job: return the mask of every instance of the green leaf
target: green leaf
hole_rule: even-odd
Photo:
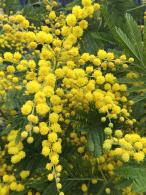
[[[97,131],[91,130],[91,135],[94,146],[94,152],[93,152],[96,157],[101,155],[102,153],[101,145],[100,138],[98,134],[98,131],[96,130]]]
[[[129,88],[128,91],[128,92],[132,93],[130,92],[139,92],[145,90],[146,90],[146,85],[141,85],[143,86],[133,87]]]
[[[139,27],[130,14],[126,14],[125,18],[126,20],[126,24],[125,28],[128,30],[121,30],[121,28],[117,28],[116,26],[116,32],[119,37],[121,44],[122,46],[123,44],[123,49],[127,51],[129,55],[130,56],[135,58],[136,64],[134,65],[136,70],[138,68],[141,73],[145,73],[146,71],[146,64],[144,62],[144,52],[142,40],[142,35],[139,29]]]
[[[42,194],[43,195],[49,195],[47,194],[56,195],[57,193],[55,183],[54,182],[50,184],[47,185],[49,186],[45,188]]]
[[[124,165],[126,166],[117,169],[116,172],[117,175],[122,177],[127,178],[135,179],[141,177],[146,177],[146,168],[133,165]]]
[[[141,120],[144,115],[145,117],[145,106],[144,101],[140,101],[140,102],[134,104],[133,109],[133,115],[136,120]]]
[[[79,5],[81,2],[81,0],[75,0],[72,2],[67,4],[64,9],[67,11],[72,10],[72,9],[75,5]]]
[[[145,169],[144,165],[138,165],[132,164],[130,165],[129,165],[119,168],[116,170],[116,174],[122,178],[128,179],[132,180],[132,190],[135,192],[146,192],[146,167]]]
[[[95,54],[99,48],[103,48],[103,40],[101,41],[102,38],[101,37],[97,31],[93,32],[91,30],[87,30],[84,34],[83,38],[80,42],[81,47],[80,49],[82,53],[84,52],[88,52],[92,54]],[[100,39],[100,43],[99,41]]]
[[[132,189],[134,192],[143,193],[141,192],[146,192],[146,176],[144,177],[139,177],[137,180],[136,178],[132,185]],[[146,172],[145,173],[146,175]]]
[[[128,78],[119,78],[118,81],[120,83],[124,83],[131,84],[137,82],[146,82],[146,76],[140,76],[142,77],[132,79]]]
[[[119,36],[119,38],[120,38],[122,42],[126,49],[127,48],[130,52],[131,53],[132,53],[134,57],[138,59],[140,62],[140,59],[138,55],[137,54],[135,47],[134,48],[133,44],[128,37],[121,29],[116,27],[116,31]]]
[[[40,192],[41,192],[49,186],[49,184],[50,183],[46,182],[46,178],[45,180],[43,176],[40,181],[39,179],[37,182],[37,179],[33,180],[35,181],[26,185],[28,189],[29,188],[34,189]]]
[[[134,20],[132,16],[130,14],[126,14],[126,20],[128,28],[130,38],[133,43],[134,46],[136,51],[137,51],[137,54],[140,59],[142,63],[144,63],[143,60],[143,50],[142,41],[142,37],[141,33],[137,24]]]
[[[132,97],[131,98],[132,102],[133,100],[135,104],[136,103],[138,102],[146,99],[146,93],[141,94],[143,95],[136,95],[135,97],[135,95]]]
[[[145,5],[140,5],[138,6],[137,6],[133,8],[127,10],[127,12],[135,11],[136,10],[140,10],[138,9],[143,10],[144,7],[145,9]]]
[[[88,139],[87,145],[87,149],[91,152],[94,152],[95,147],[91,134],[89,134]]]
[[[114,188],[118,190],[121,190],[128,186],[132,183],[132,180],[123,178],[121,179],[115,184]]]
[[[8,14],[11,12],[9,11],[17,12],[17,11],[22,9],[22,7],[19,1],[20,0],[8,0],[10,1],[5,1],[6,5],[4,9],[5,13]]]
[[[11,130],[11,125],[10,125],[6,127],[1,130],[0,135],[0,136],[7,135]]]

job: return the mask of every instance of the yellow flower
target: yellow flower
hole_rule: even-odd
[[[27,143],[31,144],[32,143],[34,142],[34,138],[30,136],[30,137],[27,138]]]
[[[33,81],[28,82],[26,86],[27,91],[30,93],[35,93],[39,91],[41,86],[40,85],[37,81],[33,80]]]
[[[23,179],[27,178],[29,176],[30,172],[31,171],[28,171],[24,170],[20,172],[20,177]]]
[[[48,156],[50,152],[50,151],[49,147],[45,146],[44,146],[42,150],[42,154],[45,156]]]
[[[130,158],[129,153],[127,152],[123,152],[122,156],[121,157],[124,162],[128,162]]]
[[[24,115],[28,115],[32,110],[32,106],[28,104],[24,104],[21,109],[22,114]]]
[[[41,104],[37,104],[36,108],[36,112],[40,115],[46,115],[50,110],[50,108],[47,104],[43,103],[39,103]]]
[[[77,20],[74,14],[69,14],[66,19],[67,25],[71,26],[75,26],[77,21]]]
[[[54,20],[56,17],[56,15],[54,11],[51,11],[49,14],[49,19],[50,19]]]
[[[61,153],[61,146],[60,142],[55,142],[52,147],[53,151],[59,153]]]
[[[7,72],[14,73],[15,71],[15,67],[10,65],[8,66],[7,67]]]
[[[135,152],[133,156],[134,160],[137,160],[135,161],[140,162],[144,160],[145,154],[142,152]]]
[[[12,62],[13,60],[13,54],[9,52],[5,52],[4,55],[4,59],[9,62]]]
[[[102,85],[105,81],[105,80],[104,76],[98,76],[96,79],[96,83],[100,85]]]
[[[96,3],[94,3],[94,10],[97,11],[100,9],[100,4]]]
[[[86,7],[87,6],[91,6],[91,0],[82,0],[82,5]]]
[[[79,6],[77,5],[72,8],[72,12],[76,17],[77,18],[81,18],[82,16],[82,8]]]
[[[28,114],[28,118],[27,116],[28,121],[36,124],[36,122],[37,124],[39,120],[38,117],[32,114],[30,114],[29,116]]]
[[[51,181],[55,178],[54,177],[53,174],[48,174],[48,180]]]
[[[49,121],[52,123],[57,123],[59,118],[59,115],[56,113],[51,113],[49,116]]]
[[[88,188],[86,184],[82,184],[81,186],[81,190],[84,192],[87,192],[88,190]]]
[[[57,133],[53,132],[51,133],[49,133],[48,138],[49,141],[52,142],[56,142],[58,138]]]
[[[100,59],[105,59],[107,56],[107,52],[104,50],[99,50],[97,54]]]
[[[59,162],[58,156],[57,155],[53,155],[51,158],[51,162],[53,165],[57,165]]]
[[[49,129],[46,123],[44,122],[40,122],[42,123],[39,123],[40,134],[43,135],[47,135],[49,131]]]
[[[53,105],[59,105],[61,102],[61,100],[59,96],[55,95],[53,95],[52,97],[51,95],[50,101],[52,104]]]

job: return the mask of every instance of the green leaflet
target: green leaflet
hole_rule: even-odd
[[[130,185],[132,182],[132,180],[123,178],[119,180],[115,185],[115,189],[120,190],[121,190],[126,187]]]
[[[88,140],[87,145],[87,149],[95,155],[96,157],[102,154],[101,143],[100,138],[98,134],[97,130],[93,131],[95,130],[91,130],[91,132],[89,132]]]
[[[136,103],[146,99],[146,93],[141,94],[143,95],[135,95],[131,96],[131,100],[133,100],[135,104]]]
[[[82,132],[87,132],[88,138],[87,136],[88,140],[87,145],[86,145],[88,150],[94,154],[96,156],[98,156],[102,154],[102,150],[101,147],[104,140],[104,135],[103,131],[105,124],[101,123],[98,111],[94,108],[92,110],[86,113],[87,112],[82,111],[78,111],[75,118],[74,119],[74,129],[75,129],[79,132],[84,131]]]
[[[20,115],[16,115],[12,117],[9,117],[11,118],[7,121],[7,125],[2,129],[1,128],[0,135],[1,136],[6,135],[13,129],[17,129],[18,131],[21,127],[21,129],[25,127],[24,126],[27,124],[27,120],[24,116]]]
[[[123,44],[125,48],[127,48],[132,55],[138,60],[140,60],[138,55],[137,54],[135,47],[134,48],[133,44],[128,37],[121,29],[116,27],[116,31]]]
[[[121,83],[131,84],[137,82],[146,82],[146,77],[145,76],[141,76],[143,77],[135,78],[136,79],[122,78],[118,79],[118,82]]]
[[[144,177],[139,177],[137,180],[136,178],[132,185],[132,190],[135,192],[140,192],[138,193],[142,192],[146,192],[146,184],[145,186],[146,182],[146,176]]]
[[[99,34],[94,32],[88,31],[84,33],[83,40],[80,41],[81,46],[80,50],[82,51],[80,52],[88,52],[94,54],[96,53],[98,49],[103,47],[103,45],[102,41],[100,41],[98,40],[102,38],[98,36],[100,35]]]
[[[146,192],[146,184],[145,186],[146,180],[146,168],[141,165],[137,165],[131,164],[132,165],[127,165],[126,167],[126,165],[123,167],[116,170],[116,174],[122,178],[129,179],[127,180],[129,180],[129,184],[131,180],[132,188],[132,190],[135,192]],[[122,181],[122,179],[120,184],[122,187],[122,184],[124,185],[124,179],[123,180],[123,184]]]
[[[94,152],[95,147],[94,144],[91,134],[89,134],[88,139],[87,145],[87,149],[91,152]]]
[[[132,42],[133,40],[133,44],[137,52],[137,54],[140,59],[140,60],[143,64],[144,65],[143,59],[144,60],[143,56],[143,52],[142,39],[141,32],[140,32],[137,24],[134,20],[132,16],[130,14],[126,14],[126,20],[129,32],[129,35],[131,39]]]
[[[129,165],[126,165],[122,167],[117,169],[116,171],[117,175],[122,177],[127,178],[135,179],[141,177],[146,177],[146,168],[138,166],[137,164],[137,166],[133,164]]]
[[[134,87],[130,87],[128,90],[128,92],[132,93],[133,92],[139,92],[145,90],[146,90],[146,85],[141,85],[143,86]]]
[[[5,5],[4,12],[8,14],[10,13],[10,11],[18,12],[17,11],[22,9],[22,7],[20,3],[19,4],[19,0],[8,0],[10,1],[5,1],[6,3],[6,7]]]
[[[116,32],[119,37],[120,41],[123,46],[123,50],[124,49],[129,52],[129,56],[133,56],[136,59],[137,63],[136,65],[135,63],[135,68],[138,68],[142,73],[146,72],[146,66],[144,62],[144,54],[142,40],[142,36],[138,26],[130,14],[126,14],[125,17],[128,30],[127,32],[124,31],[119,28],[116,27]]]
[[[100,138],[98,134],[98,133],[97,129],[96,131],[92,130],[91,133],[92,140],[94,145],[94,152],[93,152],[96,157],[101,155],[102,153],[101,145]]]

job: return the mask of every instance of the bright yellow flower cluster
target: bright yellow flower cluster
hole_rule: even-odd
[[[52,7],[56,6],[56,2],[51,4],[47,1],[43,1],[46,5],[47,14],[45,20],[45,24],[38,28],[31,24],[26,18],[19,14],[0,17],[0,26],[4,32],[0,34],[0,47],[5,48],[6,52],[2,53],[0,57],[0,64],[4,64],[0,70],[0,95],[4,106],[7,99],[7,94],[12,91],[22,92],[21,98],[25,100],[19,109],[17,108],[12,111],[14,115],[19,115],[25,119],[25,124],[16,130],[11,130],[6,139],[6,144],[4,149],[1,153],[2,158],[7,152],[11,159],[11,164],[10,168],[13,170],[16,164],[24,160],[28,156],[26,148],[31,148],[41,137],[40,146],[40,152],[43,158],[47,159],[46,167],[48,181],[56,180],[56,187],[60,195],[63,195],[61,181],[61,173],[63,169],[60,160],[60,155],[63,149],[63,141],[66,140],[65,135],[66,131],[71,127],[75,130],[69,134],[69,141],[77,146],[77,151],[90,161],[88,153],[85,146],[87,142],[87,134],[85,133],[80,136],[75,132],[76,130],[71,118],[76,116],[79,109],[87,113],[94,108],[99,115],[95,118],[98,120],[100,115],[100,121],[107,126],[102,130],[108,138],[104,141],[103,148],[110,151],[105,156],[99,158],[99,162],[106,162],[105,160],[108,155],[119,158],[116,166],[121,166],[123,161],[126,162],[134,158],[137,162],[141,162],[145,156],[145,138],[138,137],[138,134],[128,134],[124,136],[120,130],[115,131],[116,138],[111,137],[115,128],[114,124],[122,123],[131,127],[136,122],[130,116],[132,102],[128,100],[127,86],[118,82],[115,71],[119,69],[127,68],[129,63],[133,62],[132,58],[127,59],[124,54],[118,58],[113,53],[101,49],[94,54],[82,53],[78,41],[83,35],[84,31],[88,26],[88,17],[93,17],[94,13],[100,9],[100,5],[89,0],[82,0],[82,5],[74,6],[72,10],[68,15],[60,14],[56,14]],[[17,182],[31,177],[31,170],[21,170],[18,176],[7,174],[7,169],[3,165],[0,169],[0,177],[4,178],[0,185],[0,194],[7,195],[14,191],[23,191],[25,186],[21,182]],[[103,168],[112,174],[115,166],[114,160]],[[87,187],[84,183],[81,187],[83,192],[88,191]],[[112,150],[112,145],[119,145],[119,148]],[[8,113],[11,109],[7,108]]]
[[[12,164],[13,162],[14,164],[19,162],[20,161],[24,158],[25,158],[26,155],[24,151],[23,150],[23,145],[21,141],[17,143],[15,142],[17,141],[15,141],[17,137],[18,131],[12,130],[11,131],[8,136],[7,139],[9,143],[7,144],[8,154],[12,155],[11,160]]]
[[[121,130],[116,130],[115,133],[115,137],[113,137],[106,139],[103,145],[103,147],[106,151],[110,151],[107,153],[110,157],[110,159],[117,159],[124,163],[125,162],[129,162],[127,161],[133,160],[139,163],[143,161],[145,157],[146,151],[146,138],[144,137],[142,137],[138,134],[134,133],[130,134],[130,133],[123,136],[123,134]],[[117,146],[113,149],[112,148],[113,146]],[[114,170],[114,167],[113,168]]]
[[[86,54],[84,54],[80,60],[79,48],[76,44],[78,39],[83,35],[83,31],[88,27],[87,17],[92,17],[93,13],[100,8],[99,4],[94,4],[90,1],[87,2],[83,1],[81,6],[75,6],[72,11],[72,13],[66,16],[61,13],[58,17],[55,13],[52,8],[55,3],[51,5],[45,1],[48,14],[45,21],[47,24],[38,29],[34,26],[23,16],[19,14],[8,16],[0,16],[0,25],[4,31],[0,36],[1,47],[8,49],[0,58],[0,62],[9,65],[0,71],[1,92],[1,96],[5,99],[7,92],[13,90],[24,90],[24,96],[30,96],[31,98],[22,105],[21,110],[22,115],[26,117],[27,123],[24,128],[17,131],[12,129],[10,132],[7,139],[8,143],[6,146],[9,155],[11,155],[11,163],[14,164],[19,163],[26,155],[23,145],[25,139],[28,144],[32,144],[35,140],[35,135],[39,134],[44,137],[42,143],[42,155],[46,157],[50,161],[46,164],[46,168],[49,172],[48,177],[49,181],[56,179],[56,186],[61,195],[64,193],[60,191],[62,187],[60,180],[60,172],[62,171],[62,167],[59,163],[59,155],[63,149],[61,145],[62,139],[58,136],[63,133],[60,121],[61,122],[68,124],[70,115],[66,104],[71,93],[65,91],[66,83],[69,79],[76,80],[75,75],[79,78],[83,71],[83,77],[86,76],[84,72],[82,68],[79,68],[86,58]],[[8,190],[23,190],[24,187],[17,187],[17,183],[12,181]],[[23,180],[30,175],[28,171],[22,171],[20,175]],[[21,134],[21,141],[15,143],[15,141]],[[42,45],[42,49],[38,51],[37,47],[40,43]],[[16,52],[9,51],[12,47]],[[58,85],[61,80],[62,85]]]

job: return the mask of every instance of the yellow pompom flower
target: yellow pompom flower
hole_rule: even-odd
[[[104,50],[99,50],[97,54],[100,59],[105,59],[107,56],[107,52]]]
[[[82,8],[79,6],[77,5],[72,8],[72,12],[76,17],[77,18],[81,18],[82,16]]]
[[[129,153],[127,152],[123,152],[122,156],[121,157],[124,162],[128,162],[130,158]]]
[[[82,5],[86,7],[91,6],[91,2],[92,4],[91,0],[82,0]]]
[[[28,121],[33,123],[36,124],[37,124],[39,120],[38,117],[32,114],[30,114],[30,116],[29,114],[27,118],[28,120]]]
[[[30,136],[30,137],[27,138],[27,142],[28,144],[32,144],[34,142],[34,138]]]
[[[24,170],[20,172],[20,177],[23,179],[27,178],[29,176],[30,172],[31,171],[28,171]]]
[[[26,86],[26,88],[28,92],[29,93],[33,93],[31,94],[36,93],[40,90],[41,85],[40,87],[40,85],[37,81],[33,80],[33,81],[28,82]]]
[[[61,146],[60,142],[55,142],[52,147],[54,152],[61,153]]]
[[[74,14],[69,14],[66,19],[66,21],[68,26],[72,26],[72,27],[76,25],[77,20]]]
[[[10,52],[5,52],[4,55],[4,59],[9,62],[12,62],[13,60],[13,54]]]
[[[94,10],[97,11],[100,9],[100,4],[96,3],[94,3]]]
[[[81,186],[81,190],[84,192],[87,192],[88,190],[88,188],[86,184],[82,184]]]
[[[135,152],[133,156],[134,160],[136,160],[139,164],[139,162],[143,161],[145,156],[143,152]]]
[[[53,132],[51,133],[49,133],[48,138],[49,141],[52,142],[56,142],[58,138],[57,133]]]
[[[23,115],[27,115],[31,113],[30,112],[32,111],[32,106],[28,104],[24,104],[21,109],[21,111]]]
[[[55,178],[54,177],[53,174],[48,174],[48,180],[51,181]]]
[[[57,155],[53,155],[51,158],[51,162],[53,165],[57,165],[59,162],[58,156]]]
[[[49,19],[54,20],[56,17],[56,13],[53,11],[52,10],[49,14]]]
[[[56,113],[51,113],[49,116],[49,121],[52,123],[57,123],[59,118],[59,115]]]
[[[50,107],[45,103],[39,103],[41,104],[37,104],[36,108],[36,112],[40,115],[45,115],[50,111]]]
[[[44,146],[42,150],[42,154],[45,156],[48,156],[50,152],[50,151],[49,147],[45,146]]]
[[[16,72],[15,71],[15,67],[10,65],[8,66],[7,67],[7,72],[12,73]]]

